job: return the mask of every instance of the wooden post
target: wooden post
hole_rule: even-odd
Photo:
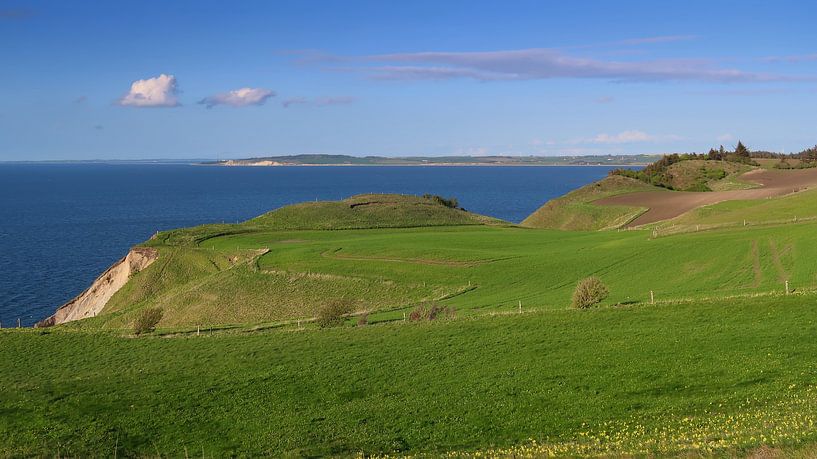
[[[789,295],[790,292],[789,287],[789,282],[787,279],[785,282],[785,291],[786,295]]]
[[[17,323],[17,328],[21,328],[21,320],[18,316]]]
[[[696,232],[700,230],[700,225],[696,225]]]
[[[403,312],[403,320],[405,323],[406,319],[406,314],[407,313]]]
[[[522,311],[522,305],[521,300],[519,300],[518,305],[518,311],[521,315]]]
[[[650,294],[650,303],[653,304],[654,304],[654,293],[651,289]]]
[[[197,331],[196,336],[200,336],[200,325],[197,325]]]
[[[744,218],[743,223],[744,228],[746,225],[746,221]]]

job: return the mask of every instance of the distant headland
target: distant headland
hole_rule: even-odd
[[[434,157],[422,156],[400,157],[332,155],[328,154],[300,154],[302,155],[274,156],[201,162],[200,164],[224,166],[579,166],[583,165],[596,166],[602,165],[623,166],[643,166],[660,159],[661,155],[596,155],[574,156],[446,156]]]

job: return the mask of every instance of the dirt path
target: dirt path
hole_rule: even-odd
[[[794,170],[754,170],[742,175],[742,179],[759,184],[760,188],[744,190],[709,192],[639,192],[615,196],[595,201],[596,204],[607,205],[619,205],[637,207],[645,207],[649,209],[626,226],[633,227],[676,217],[695,208],[730,200],[740,200],[763,199],[769,197],[784,195],[807,188],[817,186],[817,168]]]

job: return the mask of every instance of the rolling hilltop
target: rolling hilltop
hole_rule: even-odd
[[[10,388],[0,400],[0,453],[7,455],[127,455],[282,456],[430,455],[522,457],[561,456],[745,456],[753,454],[813,455],[817,441],[817,370],[814,365],[817,295],[815,169],[782,170],[696,159],[666,166],[661,176],[615,174],[551,202],[518,225],[464,211],[455,200],[436,196],[360,195],[342,201],[305,203],[278,209],[242,223],[206,225],[162,232],[134,249],[42,329],[0,331],[0,359],[6,363],[0,385]],[[578,280],[593,276],[604,282],[610,295],[586,311],[569,307]],[[135,327],[149,311],[160,311],[154,328],[135,333]],[[661,208],[677,214],[653,220]],[[341,311],[329,321],[325,311]]]

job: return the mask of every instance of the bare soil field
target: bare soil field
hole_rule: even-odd
[[[671,192],[657,191],[639,192],[609,197],[595,201],[596,204],[622,206],[645,207],[649,209],[631,222],[626,227],[633,227],[656,222],[676,217],[695,208],[702,206],[730,200],[742,200],[761,199],[788,194],[812,187],[817,186],[817,168],[812,169],[784,170],[753,170],[741,176],[742,179],[759,184],[762,187],[754,189],[712,192]]]

